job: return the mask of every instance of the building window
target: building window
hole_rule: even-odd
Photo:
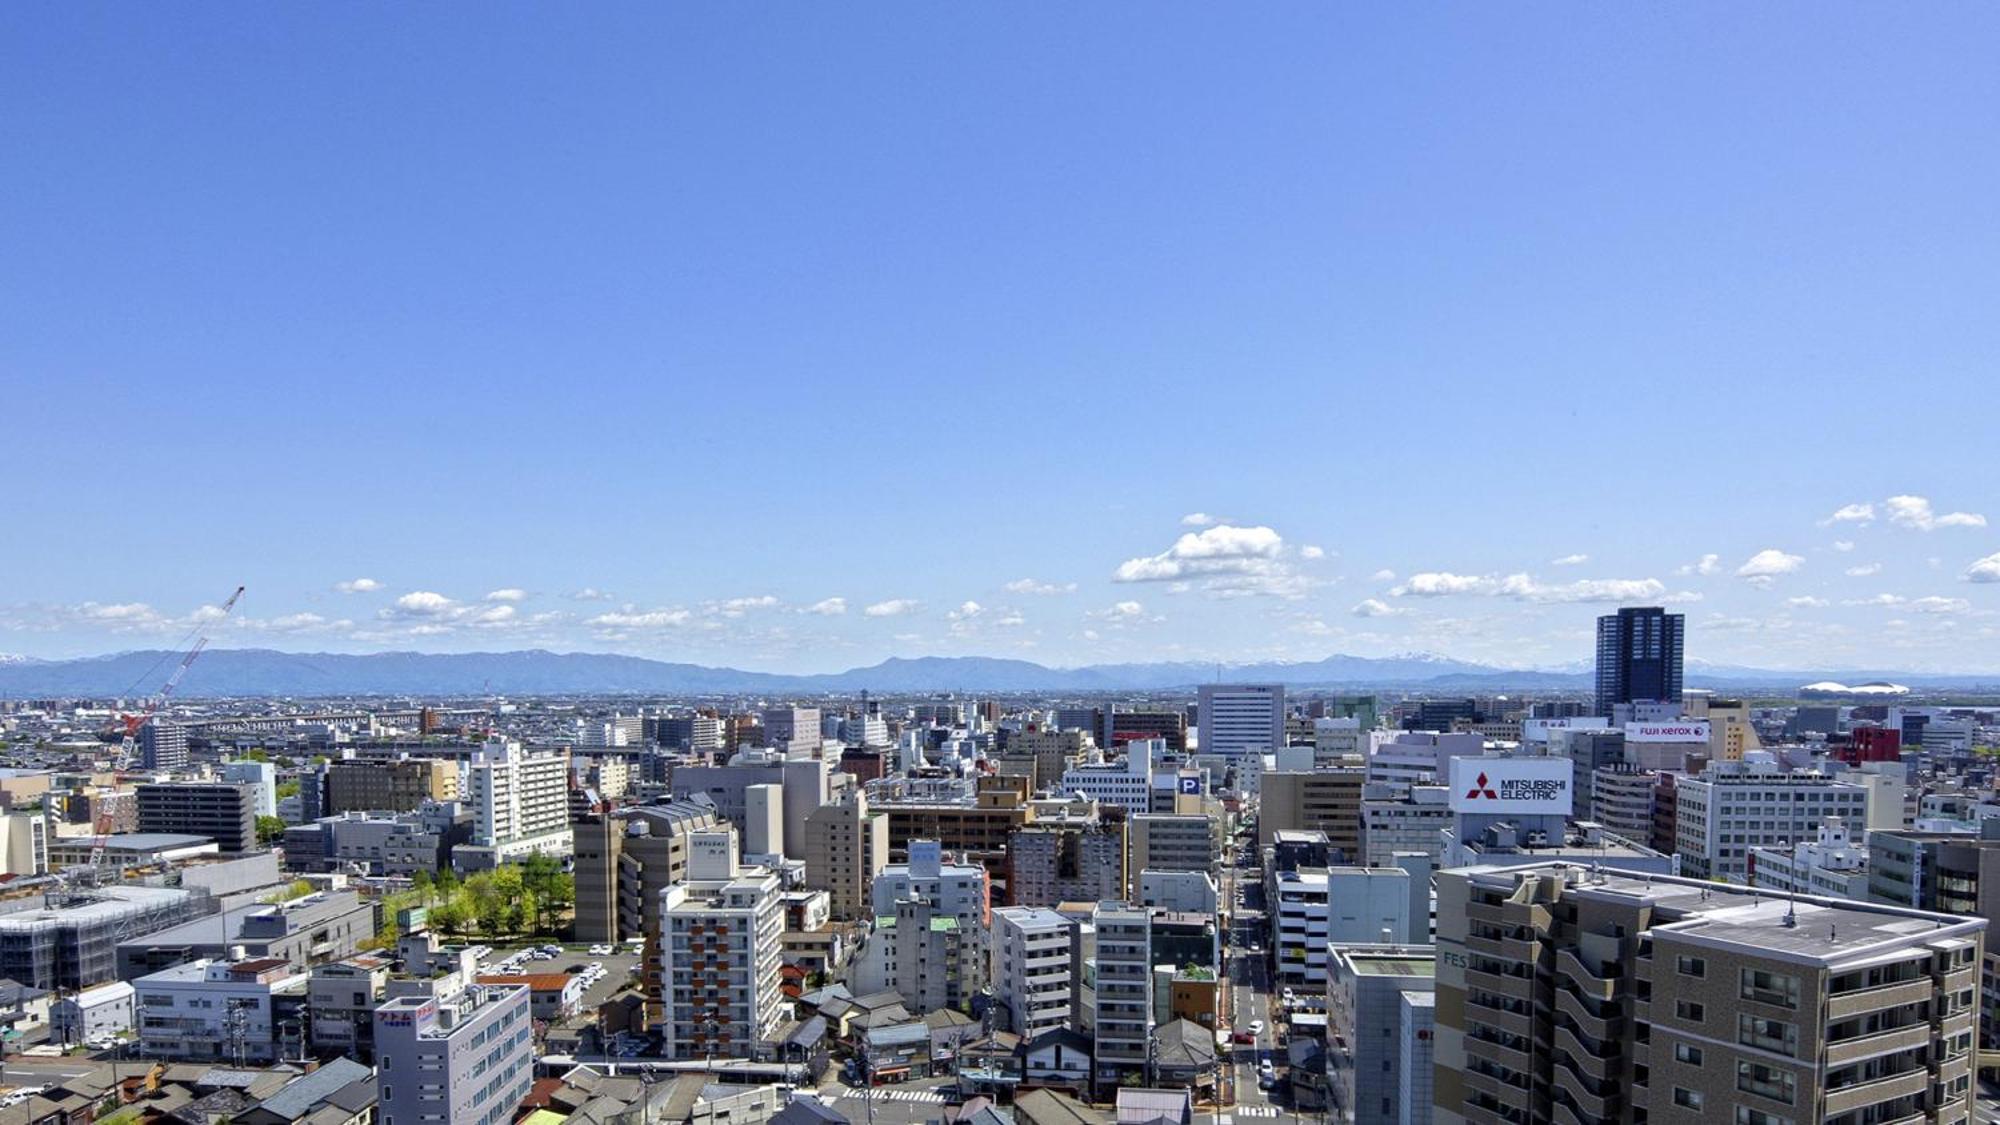
[[[1674,1057],[1678,1062],[1697,1067],[1703,1065],[1703,1052],[1700,1047],[1684,1043],[1676,1043],[1674,1049]]]
[[[1796,1093],[1796,1078],[1790,1072],[1774,1068],[1766,1064],[1739,1060],[1737,1066],[1737,1086],[1739,1090],[1790,1104],[1794,1104]]]
[[[1676,958],[1677,971],[1680,975],[1700,978],[1705,977],[1705,958],[1683,955]]]
[[[1741,999],[1792,1009],[1799,1007],[1800,983],[1797,976],[1756,969],[1742,969],[1741,974]]]
[[[1685,1000],[1676,1000],[1676,1017],[1682,1020],[1698,1023],[1705,1021],[1705,1009],[1702,1003]]]
[[[1746,1014],[1739,1014],[1739,1044],[1776,1052],[1789,1056],[1796,1056],[1797,1046],[1797,1028],[1795,1024],[1784,1021],[1772,1020]]]
[[[1703,1096],[1700,1092],[1677,1086],[1673,1091],[1673,1103],[1677,1106],[1690,1109],[1699,1110],[1703,1108]]]

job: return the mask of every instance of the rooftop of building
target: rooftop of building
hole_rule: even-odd
[[[172,833],[121,833],[105,837],[105,848],[114,851],[162,851],[216,844],[210,836]],[[93,844],[93,837],[80,836],[50,841],[51,845],[62,845]]]
[[[1765,890],[1662,875],[1639,875],[1552,861],[1523,867],[1476,867],[1461,869],[1476,885],[1517,895],[1537,875],[1562,880],[1562,895],[1615,900],[1631,908],[1650,904],[1656,922],[1649,931],[1753,955],[1829,965],[1844,965],[1870,953],[1906,947],[1918,940],[1971,940],[1985,928],[1986,920]]]

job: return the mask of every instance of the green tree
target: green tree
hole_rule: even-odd
[[[416,895],[420,905],[428,905],[433,899],[436,887],[431,873],[420,869],[412,876],[412,888]]]
[[[468,924],[468,915],[462,904],[448,900],[430,907],[427,916],[428,924],[446,936],[455,936],[464,933]]]
[[[296,780],[288,780],[277,784],[275,791],[276,797],[281,800],[299,795],[301,791],[301,783]]]
[[[259,816],[255,820],[256,833],[259,842],[268,845],[282,839],[287,827],[285,822],[276,816]]]

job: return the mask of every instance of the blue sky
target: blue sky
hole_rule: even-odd
[[[1821,5],[1010,5],[362,5],[247,8],[51,5],[0,8],[0,362],[10,540],[0,572],[0,651],[60,657],[171,641],[240,581],[251,593],[215,643],[309,650],[587,648],[791,671],[839,668],[895,654],[1014,654],[1050,663],[1432,651],[1523,666],[1585,659],[1592,617],[1617,600],[1665,601],[1690,613],[1692,656],[1775,666],[2000,669],[2000,494],[1991,386],[2000,337],[2000,155],[1993,144],[2000,8]]]

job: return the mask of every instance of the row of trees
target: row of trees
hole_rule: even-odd
[[[477,872],[461,878],[448,868],[436,875],[419,871],[413,879],[417,901],[428,908],[428,926],[449,937],[476,933],[489,938],[508,936],[557,936],[575,901],[574,880],[555,858],[534,854],[523,863],[504,865],[492,871]]]

